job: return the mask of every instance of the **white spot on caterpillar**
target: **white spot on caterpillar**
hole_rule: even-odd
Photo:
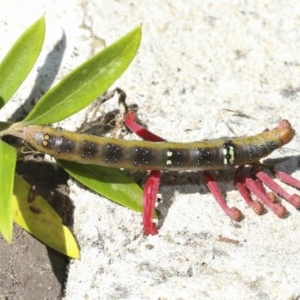
[[[224,159],[223,161],[224,165],[231,165],[233,164],[235,159],[234,154],[234,147],[230,145],[225,145],[227,146],[223,148],[223,153]]]
[[[45,147],[49,146],[48,145],[48,140],[50,140],[50,136],[47,134],[46,133],[43,137],[42,145]]]
[[[172,165],[172,161],[171,160],[167,160],[166,163],[167,166]]]
[[[173,151],[167,150],[167,153],[166,154],[168,158],[171,158],[173,155]],[[172,160],[171,159],[167,159],[166,161],[166,165],[169,166],[173,164]]]

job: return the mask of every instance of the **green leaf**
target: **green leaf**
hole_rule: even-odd
[[[15,176],[15,183],[13,201],[13,218],[16,223],[37,238],[50,247],[70,257],[75,258],[79,258],[79,250],[75,239],[71,232],[67,227],[63,225],[60,217],[48,203],[39,195],[34,195],[33,200],[28,198],[31,188],[29,184],[20,176]]]
[[[12,218],[12,196],[14,181],[14,177],[16,161],[16,152],[15,148],[7,144],[0,140],[0,180],[1,184],[0,193],[0,231],[5,239],[9,242],[12,240],[12,227],[13,223]]]
[[[71,176],[92,190],[115,202],[140,213],[142,210],[142,190],[134,181],[118,169],[92,165],[85,165],[73,162],[60,160],[59,163]]]
[[[0,108],[6,103],[7,103],[16,91],[32,69],[40,53],[44,41],[45,29],[45,21],[44,16],[38,20],[32,25],[21,35],[7,54],[3,60],[0,65]],[[2,39],[2,43],[4,42]]]
[[[2,130],[3,131],[7,129],[12,126],[12,123],[6,122],[4,122],[0,121],[0,135]]]
[[[53,123],[62,120],[79,111],[85,107],[106,91],[127,68],[137,52],[140,43],[141,35],[141,27],[138,27],[110,46],[106,48],[70,73],[61,81],[44,95],[29,114],[23,121],[27,124],[33,124],[40,125]]]

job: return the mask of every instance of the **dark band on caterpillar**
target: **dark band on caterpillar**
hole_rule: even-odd
[[[164,142],[132,141],[123,140],[70,132],[43,126],[30,126],[22,128],[24,138],[29,145],[44,153],[50,154],[58,159],[74,161],[86,164],[93,164],[120,168],[154,170],[201,170],[220,169],[240,165],[255,163],[275,150],[288,143],[294,136],[295,132],[287,120],[282,120],[276,128],[251,136],[185,143]]]

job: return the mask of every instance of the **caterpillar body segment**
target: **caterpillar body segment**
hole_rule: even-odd
[[[49,154],[59,159],[79,162],[85,164],[90,164],[121,168],[144,170],[167,170],[171,171],[190,170],[205,170],[222,169],[234,166],[255,163],[275,150],[288,143],[294,136],[295,132],[287,120],[282,120],[276,128],[252,136],[194,142],[190,143],[158,142],[123,140],[76,133],[44,126],[32,126],[22,127],[22,136],[29,145],[41,152]]]

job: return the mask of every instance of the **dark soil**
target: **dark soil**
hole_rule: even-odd
[[[64,288],[67,277],[67,267],[69,261],[67,257],[47,247],[24,230],[15,224],[13,241],[10,245],[0,237],[0,300],[5,299],[62,299]],[[65,225],[71,225],[73,208],[68,197],[68,189],[67,184],[68,175],[60,168],[54,165],[45,162],[40,158],[34,158],[36,159],[18,162],[17,173],[22,176],[32,185],[36,185],[37,192],[45,198],[55,209],[61,215]]]

